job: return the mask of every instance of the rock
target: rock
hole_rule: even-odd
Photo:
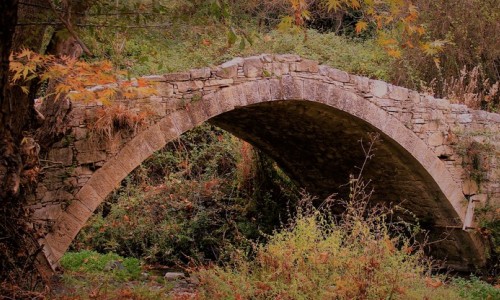
[[[49,153],[49,160],[62,163],[62,165],[67,166],[72,165],[73,161],[73,150],[70,148],[61,148],[59,149],[52,149]]]
[[[488,199],[488,195],[486,194],[478,194],[470,197],[470,201],[473,201],[478,202],[484,205],[486,205]]]
[[[428,141],[428,145],[431,146],[439,146],[443,144],[444,142],[444,137],[442,133],[440,132],[435,132],[429,137]]]
[[[388,88],[387,83],[377,80],[373,80],[371,83],[371,93],[376,97],[382,98],[383,97],[387,94]]]
[[[103,270],[107,272],[115,270],[124,270],[125,268],[121,262],[116,260],[115,261],[111,261],[107,263]]]
[[[174,281],[182,279],[185,279],[185,274],[181,272],[166,272],[164,276],[165,280],[170,281]]]
[[[337,69],[331,68],[330,70],[329,68],[328,76],[332,79],[341,82],[346,83],[350,81],[350,78],[348,73]]]
[[[460,123],[471,123],[472,121],[472,114],[459,114],[457,117],[457,121]]]
[[[194,276],[190,276],[188,280],[191,284],[198,285],[200,284],[200,281],[198,277]]]
[[[186,81],[191,79],[190,73],[188,72],[184,72],[180,73],[172,73],[163,75],[166,81]]]
[[[299,72],[310,72],[315,73],[319,72],[319,65],[317,61],[309,60],[310,59],[305,59],[296,64],[296,71]]]
[[[462,187],[464,196],[465,195],[468,196],[477,194],[479,188],[476,182],[470,179],[467,180],[465,180]]]
[[[406,100],[408,99],[409,93],[408,89],[402,87],[392,86],[391,87],[389,95],[389,96],[391,99],[401,101]]]
[[[243,58],[235,58],[232,60],[227,62],[220,65],[219,69],[216,73],[216,75],[222,78],[233,78],[237,77],[237,73],[239,64],[243,64],[244,61]]]
[[[250,59],[245,59],[243,66],[243,69],[245,76],[249,78],[253,78],[258,77],[262,75],[262,71],[263,63],[262,63],[260,58],[252,58]]]
[[[194,69],[190,71],[191,77],[193,79],[202,79],[209,78],[211,74],[211,69],[209,68],[203,68],[199,69]]]

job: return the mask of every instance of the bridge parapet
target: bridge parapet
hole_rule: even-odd
[[[465,213],[474,209],[466,202],[500,205],[500,115],[471,109],[467,107],[380,81],[350,74],[295,55],[264,55],[234,59],[217,67],[196,69],[185,72],[142,77],[156,85],[157,94],[133,99],[119,99],[109,109],[98,103],[87,104],[73,103],[68,115],[68,135],[52,147],[46,159],[51,170],[39,185],[32,207],[38,226],[47,227],[46,235],[41,239],[47,259],[54,267],[70,243],[98,205],[131,171],[154,152],[184,132],[211,118],[226,112],[260,103],[285,100],[300,100],[320,103],[348,113],[353,117],[368,121],[389,138],[394,138],[432,173],[445,167],[451,178],[440,185],[446,195],[453,195],[452,204],[458,215],[458,220],[450,221],[448,225],[462,228],[475,226]],[[401,123],[405,128],[394,126],[395,122]],[[421,141],[417,144],[414,135]]]

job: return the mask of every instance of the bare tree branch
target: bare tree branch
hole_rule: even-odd
[[[82,48],[82,49],[86,54],[90,56],[94,56],[93,54],[79,37],[77,33],[74,30],[70,20],[71,12],[69,6],[68,7],[68,11],[66,11],[66,18],[58,12],[58,10],[54,3],[50,0],[46,0],[51,7],[53,11],[60,20],[64,25],[68,31],[78,43]]]

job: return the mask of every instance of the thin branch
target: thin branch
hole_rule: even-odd
[[[89,23],[87,24],[81,23],[77,24],[74,24],[74,26],[79,27],[93,27],[116,28],[125,28],[123,29],[132,28],[161,28],[170,27],[172,23],[161,24],[139,25],[122,25],[100,24],[95,24]],[[22,26],[33,26],[48,25],[55,26],[60,25],[64,25],[63,23],[59,22],[21,22],[15,25],[19,27]]]
[[[35,7],[44,9],[48,10],[52,10],[52,8],[50,7],[45,6],[38,4],[32,3],[20,2],[22,1],[18,2],[19,4],[20,5],[32,7]]]
[[[46,0],[49,4],[51,7],[53,11],[65,26],[66,28],[73,37],[80,45],[85,53],[90,56],[94,56],[93,54],[78,36],[76,32],[74,31],[70,21],[69,15],[70,15],[68,12],[68,19],[65,19],[62,15],[58,13],[58,11],[55,5],[52,1],[53,0]]]

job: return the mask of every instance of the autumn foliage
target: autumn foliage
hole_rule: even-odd
[[[28,49],[24,49],[18,53],[13,53],[10,58],[11,84],[20,86],[26,94],[28,90],[27,83],[34,79],[38,79],[42,82],[49,82],[53,87],[50,93],[47,93],[41,97],[43,99],[51,96],[55,96],[56,100],[63,96],[75,101],[79,101],[88,102],[93,101],[108,104],[115,99],[120,98],[132,98],[140,95],[145,96],[154,94],[155,90],[151,83],[142,79],[132,80],[125,80],[127,73],[121,70],[116,69],[109,61],[104,60],[90,63],[86,61],[67,56],[59,56],[39,54]]]

